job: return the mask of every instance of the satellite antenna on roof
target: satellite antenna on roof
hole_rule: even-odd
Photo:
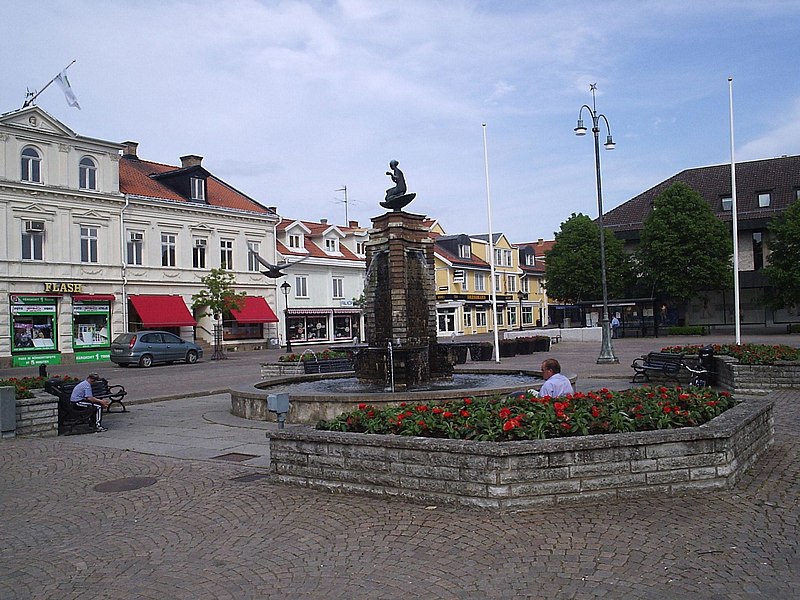
[[[27,89],[26,94],[26,98],[22,108],[25,108],[33,104],[37,97],[54,82],[57,81],[65,95],[68,105],[81,109],[66,76],[66,70],[74,64],[77,60],[72,60],[64,69],[44,85],[38,92]]]

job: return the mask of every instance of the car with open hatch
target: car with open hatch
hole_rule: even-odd
[[[156,363],[171,363],[179,361],[194,364],[203,356],[203,348],[193,342],[185,340],[167,331],[143,330],[141,331],[120,334],[112,342],[110,352],[110,360],[116,364],[125,367],[132,365],[136,365],[147,368]]]

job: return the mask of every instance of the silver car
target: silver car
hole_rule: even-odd
[[[124,367],[134,364],[147,368],[156,363],[172,363],[178,361],[194,364],[203,356],[203,349],[195,343],[184,340],[174,334],[164,331],[144,331],[120,334],[111,344],[110,359],[114,363]]]

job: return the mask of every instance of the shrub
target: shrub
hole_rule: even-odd
[[[706,335],[705,326],[671,326],[668,330],[668,335]]]
[[[441,404],[407,403],[380,409],[368,404],[360,404],[357,409],[317,424],[317,429],[337,431],[490,441],[526,440],[571,436],[665,429],[702,425],[736,404],[729,392],[716,392],[708,388],[682,387],[645,387],[613,392],[606,389],[559,398],[538,398],[535,393],[524,393],[503,397],[453,400]]]
[[[278,358],[279,362],[284,362],[315,361],[338,359],[345,359],[349,358],[348,352],[326,349],[319,352],[313,352],[309,351],[302,353],[294,353],[286,355],[282,355]]]
[[[769,365],[774,364],[778,361],[800,361],[800,349],[785,345],[745,344],[738,345],[734,344],[711,344],[715,355],[727,355],[737,359],[740,364],[753,365]],[[697,354],[702,345],[671,346],[662,348],[661,352],[670,352],[692,354]]]
[[[800,333],[800,323],[792,323],[787,326],[788,332],[789,333]]]
[[[0,387],[15,387],[15,399],[23,399],[32,398],[34,395],[31,390],[44,388],[45,383],[49,378],[38,376],[33,377],[11,378],[0,380]],[[76,378],[69,376],[60,376],[55,378],[61,379],[67,382],[72,381],[77,381]]]

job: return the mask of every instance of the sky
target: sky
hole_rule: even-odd
[[[68,75],[81,109],[68,106],[58,86],[50,85],[35,103],[80,135],[118,142],[137,141],[142,159],[175,165],[188,153],[204,156],[203,166],[224,181],[287,218],[343,224],[352,219],[364,226],[385,210],[379,206],[392,182],[385,174],[390,160],[398,160],[415,200],[404,210],[436,219],[448,234],[482,234],[491,229],[516,243],[552,238],[573,212],[598,217],[593,136],[575,137],[574,130],[581,106],[593,104],[589,84],[596,84],[596,107],[606,118],[617,149],[600,152],[604,213],[683,169],[731,162],[729,77],[733,77],[734,152],[737,162],[800,154],[799,0],[607,1],[346,0],[306,1],[232,0],[43,1],[34,3],[0,0],[4,23],[0,44],[0,114],[21,108],[27,89],[38,90],[74,59]],[[601,145],[608,132],[601,119]]]

